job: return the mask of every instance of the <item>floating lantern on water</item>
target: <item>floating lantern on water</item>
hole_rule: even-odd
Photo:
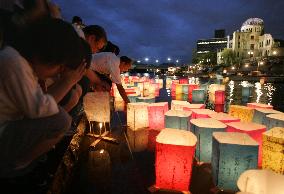
[[[127,133],[129,138],[129,142],[131,147],[134,152],[142,151],[146,149],[148,144],[148,125],[149,127],[148,118],[148,111],[147,106],[150,104],[146,103],[128,103],[127,108],[127,124],[128,128],[127,129]]]
[[[230,115],[237,118],[241,119],[241,121],[246,122],[251,122],[253,118],[254,111],[255,110],[249,107],[237,105],[230,105],[229,108],[229,115]]]
[[[188,191],[190,184],[192,168],[192,163],[197,139],[191,132],[187,131],[180,130],[174,129],[165,129],[157,136],[156,145],[156,160],[155,164],[156,178],[156,187],[165,189],[181,191]]]
[[[189,111],[173,110],[169,110],[169,111],[165,113],[165,124],[166,128],[173,128],[177,129],[190,130],[190,126],[189,119],[190,121],[191,112]]]
[[[263,149],[262,158],[262,168],[265,169],[269,169],[274,171],[277,173],[284,174],[284,161],[283,163],[284,155],[284,128],[276,127],[275,127],[264,133],[263,134],[263,138],[262,151]]]
[[[127,95],[127,96],[130,102],[134,103],[137,102],[137,98],[141,96],[140,95],[134,94],[131,94]]]
[[[148,108],[148,113],[149,127],[150,129],[154,129],[159,130],[165,128],[165,114],[168,110],[168,103],[166,102],[161,102],[159,103],[155,103],[149,104],[147,108]]]
[[[213,109],[217,112],[224,112],[225,96],[225,91],[223,90],[218,90],[216,91],[215,92],[215,109]]]
[[[271,114],[267,115],[265,119],[265,123],[267,130],[271,129],[275,127],[284,127],[284,114],[282,113],[280,114]]]
[[[244,171],[257,168],[258,148],[258,143],[249,136],[247,134],[230,132],[213,132],[212,157],[212,168],[213,178],[215,183],[220,189],[237,190],[237,185],[236,183],[239,177]]]
[[[258,165],[261,166],[262,156],[262,133],[266,131],[266,127],[264,125],[248,122],[230,122],[232,123],[227,123],[227,132],[235,132],[246,133],[256,141],[259,143]]]
[[[211,84],[209,87],[209,100],[210,102],[215,104],[215,91],[220,90],[226,91],[225,90],[225,85],[215,84]]]
[[[149,95],[157,97],[158,95],[159,97],[159,83],[151,83],[149,87]]]
[[[179,94],[188,94],[189,90],[189,84],[177,84],[176,87],[176,95]]]
[[[270,170],[248,170],[244,172],[243,172],[239,178],[237,182],[238,188],[242,191],[246,192],[250,192],[254,194],[283,194],[284,192],[284,186],[283,181],[284,183],[284,176],[276,173]]]
[[[188,78],[181,78],[183,79],[179,79],[179,84],[188,84],[189,82]]]
[[[260,124],[264,124],[265,126],[265,121],[266,115],[273,114],[283,114],[282,112],[271,109],[261,108],[257,108],[254,110],[253,121],[254,122]]]
[[[155,97],[147,96],[149,97],[139,97],[135,100],[138,102],[153,103],[155,103]]]
[[[188,105],[184,105],[183,108],[182,106],[183,110],[187,111],[191,111],[193,109],[204,109],[205,108],[205,104],[186,104]]]
[[[273,109],[273,106],[267,104],[255,103],[247,103],[247,107],[254,108],[254,109],[257,108]]]
[[[176,85],[179,83],[178,80],[172,80],[171,89],[171,96],[175,96],[176,94]]]
[[[205,102],[205,90],[203,89],[193,89],[192,92],[192,103],[194,103],[201,104]]]
[[[174,99],[180,101],[187,101],[188,99],[188,94],[180,93],[178,95],[177,93]]]
[[[221,122],[211,118],[203,118],[199,119],[193,119],[190,121],[191,125],[191,130],[196,136],[198,140],[196,151],[195,155],[198,160],[204,162],[211,162],[212,152],[212,133],[215,132],[225,132],[226,128],[225,124]]]
[[[223,123],[238,122],[240,122],[240,119],[233,117],[226,113],[217,113],[213,114],[210,114],[209,117],[217,120]]]
[[[251,87],[242,87],[242,98],[247,98],[248,99],[251,95]]]
[[[189,84],[188,89],[188,96],[189,102],[192,102],[192,92],[194,89],[198,89],[199,85],[198,87],[198,84]]]
[[[191,109],[192,111],[192,115],[191,119],[206,118],[210,118],[209,114],[210,116],[210,114],[214,114],[217,113],[213,111],[208,109]]]
[[[171,110],[183,110],[183,106],[184,107],[188,105],[189,105],[191,104],[186,101],[174,100],[172,100],[171,105]]]

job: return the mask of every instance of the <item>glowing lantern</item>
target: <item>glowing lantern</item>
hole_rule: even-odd
[[[220,105],[224,105],[225,103],[225,91],[223,90],[219,90],[215,91],[215,104]]]
[[[230,122],[232,123],[227,123],[227,132],[235,132],[246,133],[256,141],[259,143],[259,150],[258,165],[261,166],[262,154],[262,133],[266,131],[266,127],[263,125],[258,124],[249,122]]]
[[[193,89],[192,92],[192,103],[196,103],[198,104],[202,103],[201,104],[205,102],[205,90],[203,89]]]
[[[261,108],[257,108],[254,110],[253,121],[253,122],[261,124],[265,124],[265,121],[266,115],[273,114],[282,114],[282,112],[271,109]]]
[[[192,92],[194,89],[198,89],[199,86],[196,84],[189,84],[188,89],[188,96],[189,102],[192,102]]]
[[[124,111],[125,109],[126,104],[125,103],[123,100],[115,100],[114,103],[114,107],[115,111]]]
[[[217,113],[213,111],[208,109],[192,109],[192,115],[191,119],[206,118],[210,118],[210,117],[209,115]]]
[[[148,128],[139,128],[135,130],[131,129],[132,128],[127,128],[127,134],[130,146],[132,151],[135,152],[140,152],[146,150],[148,146],[148,136],[149,132]]]
[[[209,117],[217,120],[223,123],[238,122],[240,122],[240,119],[233,117],[226,113],[217,113],[213,114],[210,114]]]
[[[193,109],[204,109],[205,108],[205,104],[186,104],[188,105],[184,105],[183,108],[182,106],[183,110],[187,111],[191,111]]]
[[[211,118],[203,118],[199,119],[193,119],[190,121],[191,125],[191,130],[196,136],[198,140],[196,151],[195,155],[198,160],[204,162],[211,162],[212,152],[212,133],[215,132],[225,132],[226,128],[225,124],[221,122]]]
[[[246,122],[251,122],[253,118],[254,111],[255,110],[249,107],[237,105],[230,105],[229,110],[229,114],[234,117],[241,119],[241,121]]]
[[[171,91],[171,96],[175,96],[176,94],[176,85],[179,83],[178,80],[172,80]]]
[[[88,92],[84,97],[83,102],[84,108],[88,121],[103,122],[110,122],[110,94],[107,92]]]
[[[274,171],[277,173],[284,174],[284,161],[283,163],[284,155],[284,128],[276,127],[270,130],[263,133],[263,145],[262,151],[263,149],[262,162],[262,168],[265,169],[269,169]]]
[[[171,110],[183,110],[183,106],[184,107],[188,105],[189,105],[191,104],[185,101],[176,100],[172,100],[171,105]]]
[[[251,88],[249,87],[242,87],[242,97],[245,98],[249,98],[251,94]]]
[[[138,102],[153,103],[155,103],[155,97],[147,96],[149,97],[139,97],[135,100]]]
[[[172,80],[170,78],[166,78],[166,88],[169,88],[170,89],[172,84]]]
[[[267,130],[271,129],[275,127],[284,127],[284,114],[282,113],[280,114],[271,114],[267,115],[265,119],[265,123]]]
[[[189,82],[187,78],[182,78],[184,79],[179,79],[179,83],[182,84],[188,84]]]
[[[156,96],[154,97],[159,96],[159,83],[152,83],[151,85],[150,83],[149,90],[149,95]]]
[[[273,109],[273,106],[267,104],[255,103],[247,103],[247,107],[254,108],[262,108],[269,109]]]
[[[155,83],[157,83],[159,88],[159,89],[163,88],[163,79],[155,79]]]
[[[241,191],[250,192],[254,194],[283,194],[284,192],[284,186],[283,181],[284,183],[284,176],[269,170],[246,170],[248,171],[243,172],[239,178],[237,182],[238,187]]]
[[[215,104],[214,107],[214,111],[219,113],[220,111],[221,113],[224,112],[224,104]]]
[[[209,87],[209,100],[211,103],[215,103],[215,91],[220,90],[221,90],[225,91],[225,85],[213,84],[212,83]]]
[[[183,101],[187,101],[188,99],[188,94],[180,93],[178,94],[176,94],[175,99],[176,100]]]
[[[133,102],[137,102],[137,98],[141,96],[140,95],[134,94],[131,94],[127,95],[130,102],[135,103]]]
[[[212,166],[213,178],[216,185],[221,189],[233,190],[236,191],[237,189],[237,185],[236,183],[239,177],[244,171],[257,168],[258,148],[258,143],[246,134],[241,133],[225,132],[213,132],[212,157]]]
[[[195,136],[191,132],[187,131],[180,130],[174,129],[169,129],[165,128],[157,137],[156,144],[156,159],[155,163],[156,179],[156,187],[165,189],[181,191],[188,191],[190,184],[192,168],[192,163],[196,144],[197,140]]]
[[[149,128],[152,129],[160,129],[158,130],[165,128],[165,118],[164,120],[165,114],[168,110],[168,103],[166,102],[161,102],[159,103],[155,103],[149,104],[147,108],[148,108],[148,114]]]
[[[169,111],[165,113],[165,124],[166,128],[173,128],[177,129],[190,130],[190,126],[189,119],[190,121],[191,112],[187,111],[175,110],[169,110]]]

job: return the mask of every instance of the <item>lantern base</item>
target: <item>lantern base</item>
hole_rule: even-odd
[[[191,194],[190,191],[181,191],[173,190],[165,189],[157,187],[155,186],[157,185],[153,185],[149,187],[148,190],[149,191],[151,192],[149,193],[155,193],[159,191],[160,192],[176,192],[184,194]]]
[[[117,139],[111,137],[107,137],[107,136],[109,133],[109,131],[104,132],[103,134],[99,135],[88,133],[87,136],[98,138],[89,146],[94,148],[101,140],[104,141],[116,144],[119,144],[118,140],[115,140]]]

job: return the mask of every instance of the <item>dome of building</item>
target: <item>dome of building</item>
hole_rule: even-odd
[[[262,19],[258,18],[250,18],[248,19],[242,24],[241,31],[245,31],[254,27],[260,27],[262,30],[264,26],[264,21]]]

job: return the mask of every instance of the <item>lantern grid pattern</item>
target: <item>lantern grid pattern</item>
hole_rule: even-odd
[[[189,111],[174,110],[170,110],[165,113],[165,127],[168,128],[172,128],[186,130],[190,130],[190,120],[191,112]]]

